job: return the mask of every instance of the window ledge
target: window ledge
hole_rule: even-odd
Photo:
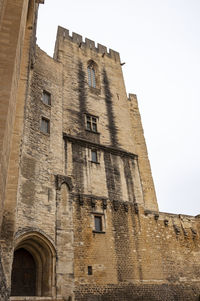
[[[90,160],[91,163],[100,164],[100,162],[96,161],[94,161]]]
[[[42,104],[50,109],[51,109],[51,106],[53,105],[49,104],[51,105],[44,103],[41,99]]]
[[[50,137],[50,133],[46,133],[42,131],[40,131],[40,133],[48,137]]]
[[[85,131],[95,134],[101,135],[100,134],[100,132],[96,132],[88,129],[85,129]]]
[[[101,89],[100,88],[96,88],[89,86],[89,90],[90,92],[95,94],[98,95],[101,93]]]
[[[94,230],[91,232],[98,234],[105,234],[107,232],[103,231],[98,231]]]

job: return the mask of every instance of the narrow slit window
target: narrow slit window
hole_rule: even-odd
[[[96,88],[96,80],[94,67],[95,66],[92,65],[88,66],[88,83],[90,87]]]
[[[97,132],[97,118],[93,117],[92,118],[92,131]]]
[[[42,98],[42,102],[47,105],[51,105],[51,94],[49,92],[45,91],[43,91]]]
[[[93,274],[92,267],[93,266],[88,266],[88,275],[92,275]]]
[[[85,118],[87,119],[87,123],[86,126],[87,130],[91,130],[90,131],[92,130],[91,118],[92,117],[88,116]]]
[[[91,153],[91,161],[97,163],[98,162],[97,157],[97,151],[96,150],[92,150]]]
[[[50,133],[50,121],[47,119],[43,117],[41,119],[41,132],[48,134]]]
[[[92,77],[92,85],[95,89],[96,87],[96,81],[95,76],[95,72],[94,68],[91,69]]]
[[[95,231],[100,232],[102,232],[102,217],[100,216],[94,216],[95,230]]]

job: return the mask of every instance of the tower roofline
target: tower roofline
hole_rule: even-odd
[[[95,45],[95,41],[91,40],[87,38],[86,37],[84,41],[82,36],[76,33],[72,32],[72,35],[69,34],[69,30],[64,28],[60,26],[58,26],[57,35],[57,41],[59,37],[63,37],[63,39],[66,39],[78,45],[80,49],[81,48],[87,48],[98,53],[102,54],[102,56],[105,56],[110,57],[110,58],[115,60],[115,61],[120,63],[120,55],[118,52],[111,49],[107,50],[107,47],[98,43],[97,44],[97,48]]]

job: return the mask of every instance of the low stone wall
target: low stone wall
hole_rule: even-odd
[[[198,285],[191,286],[190,284],[177,285],[167,284],[156,285],[152,284],[121,284],[117,285],[98,286],[88,285],[82,285],[76,290],[75,295],[75,300],[78,301],[200,301],[200,291]]]

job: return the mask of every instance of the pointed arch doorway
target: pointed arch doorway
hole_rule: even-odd
[[[55,295],[55,275],[56,253],[55,248],[49,240],[45,236],[40,233],[36,232],[28,232],[20,236],[16,241],[16,246],[14,254],[13,261],[11,281],[11,296],[31,296],[54,297]]]
[[[35,261],[33,257],[26,249],[22,248],[20,248],[14,252],[14,256],[12,273],[11,282],[12,283],[11,294],[13,296],[35,296],[36,294],[36,265]]]

